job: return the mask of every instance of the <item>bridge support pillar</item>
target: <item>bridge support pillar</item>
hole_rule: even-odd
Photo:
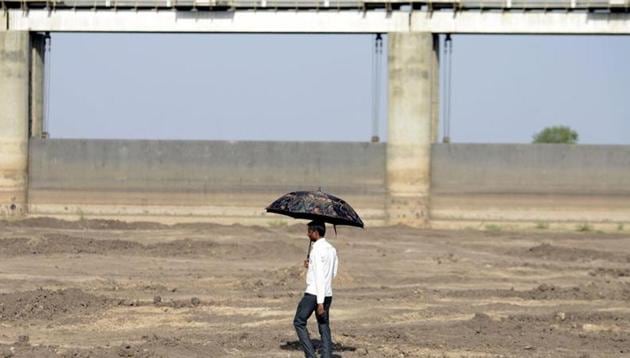
[[[30,81],[30,137],[37,138],[41,138],[43,134],[44,106],[44,81],[45,59],[46,35],[41,33],[31,33],[30,38],[31,42]]]
[[[28,32],[0,31],[0,217],[17,216],[26,213],[28,142],[29,102],[30,39]]]
[[[429,224],[430,173],[431,145],[436,133],[433,127],[437,125],[437,82],[438,70],[437,66],[438,38],[430,33],[392,33],[388,35],[389,51],[389,98],[387,151],[386,162],[388,195],[387,206],[388,224],[404,224],[421,227]]]

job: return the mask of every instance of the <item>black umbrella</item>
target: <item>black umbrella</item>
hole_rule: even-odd
[[[353,226],[363,228],[364,224],[356,212],[348,203],[341,199],[330,194],[320,191],[298,191],[286,194],[276,200],[266,208],[267,212],[275,213],[285,215],[296,218],[313,220],[326,222],[335,225],[342,225]]]
[[[336,230],[336,225],[340,225],[353,226],[363,228],[364,225],[361,219],[352,207],[342,199],[318,190],[319,191],[298,191],[289,193],[282,196],[269,205],[266,209],[267,212],[275,213],[296,218],[326,222],[334,225]]]

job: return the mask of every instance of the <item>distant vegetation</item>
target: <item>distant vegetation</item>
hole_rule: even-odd
[[[576,228],[578,232],[588,232],[592,231],[592,227],[587,223],[584,223],[577,225]]]
[[[542,131],[538,133],[533,136],[533,143],[545,143],[568,144],[576,144],[578,140],[578,133],[567,126],[554,126],[550,127],[545,127]]]

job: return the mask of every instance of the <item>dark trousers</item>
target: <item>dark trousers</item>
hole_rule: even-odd
[[[315,350],[309,336],[307,328],[307,320],[317,308],[317,300],[315,295],[305,293],[297,307],[295,317],[293,323],[297,333],[299,340],[307,358],[316,358]],[[316,315],[317,322],[322,344],[321,351],[321,358],[332,358],[332,342],[329,324],[329,311],[332,301],[332,297],[325,297],[324,304],[325,312],[323,316]]]

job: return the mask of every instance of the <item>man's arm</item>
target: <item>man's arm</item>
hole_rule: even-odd
[[[337,275],[338,267],[338,257],[336,251],[337,250],[334,250],[333,261],[334,259],[333,268],[333,277],[334,279]]]
[[[312,263],[315,275],[315,285],[317,300],[318,307],[317,312],[320,315],[323,314],[323,305],[325,297],[324,266],[324,258],[320,251],[321,250],[315,250],[313,253]],[[321,305],[322,312],[320,313],[320,307]]]

